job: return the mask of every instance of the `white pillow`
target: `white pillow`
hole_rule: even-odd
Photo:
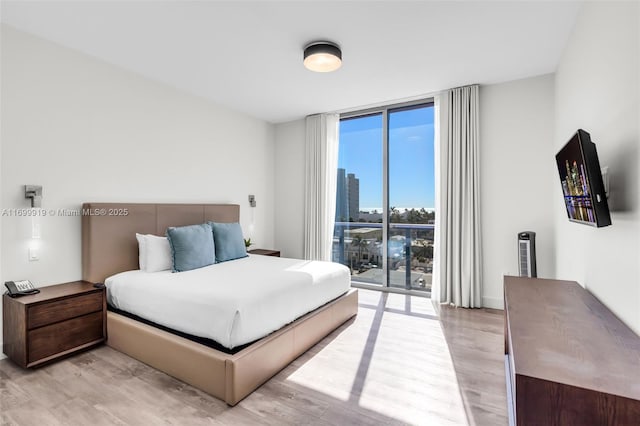
[[[136,233],[136,237],[139,245],[139,264],[140,270],[147,272],[157,272],[172,269],[173,265],[170,246],[167,238],[149,234],[145,235]]]
[[[136,234],[136,238],[138,242],[139,248],[139,268],[142,272],[146,270],[146,256],[147,258],[146,249],[146,239],[145,235],[137,233]]]

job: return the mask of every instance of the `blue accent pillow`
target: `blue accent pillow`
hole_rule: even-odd
[[[195,269],[210,265],[215,263],[215,247],[212,232],[212,227],[208,224],[200,224],[180,227],[172,227],[168,228],[166,233],[171,249],[173,264],[173,272],[181,272]]]
[[[246,247],[245,246],[241,227],[239,223],[223,223],[207,222],[211,225],[213,232],[213,238],[215,243],[216,249],[215,257],[217,262],[222,262],[247,257]]]

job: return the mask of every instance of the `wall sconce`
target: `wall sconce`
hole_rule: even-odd
[[[256,207],[256,202],[255,195],[249,195],[248,198],[250,206],[251,207]]]
[[[31,208],[40,208],[42,204],[42,186],[38,185],[25,185],[25,198],[31,200]]]

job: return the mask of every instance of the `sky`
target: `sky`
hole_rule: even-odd
[[[434,170],[434,107],[429,106],[406,110],[389,111],[389,206],[401,208],[434,208],[435,175]],[[338,167],[346,169],[346,173],[354,173],[359,180],[360,188],[360,210],[382,209],[382,160],[383,156],[382,131],[382,114],[368,116],[342,120],[340,124],[339,155]]]

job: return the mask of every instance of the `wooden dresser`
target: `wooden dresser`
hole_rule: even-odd
[[[640,338],[590,293],[575,282],[506,276],[504,280],[505,306],[505,347],[508,385],[511,389],[511,403],[517,425],[571,426],[606,425],[640,425]]]
[[[106,338],[106,304],[105,289],[95,288],[91,282],[77,281],[53,286],[40,287],[40,293],[11,299],[7,294],[3,294],[3,352],[16,363],[25,368],[35,366],[69,354],[104,342]]]

